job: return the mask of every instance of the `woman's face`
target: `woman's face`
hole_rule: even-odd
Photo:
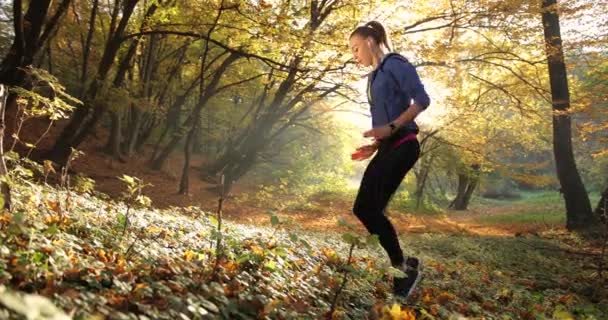
[[[361,65],[367,67],[372,65],[372,52],[371,47],[373,39],[369,38],[365,38],[359,35],[354,35],[349,40],[351,51],[355,60]]]

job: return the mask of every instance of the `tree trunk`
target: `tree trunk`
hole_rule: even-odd
[[[52,0],[46,0],[34,1],[29,4],[28,9],[24,17],[22,14],[22,0],[13,1],[15,38],[10,50],[0,66],[0,82],[11,85],[21,85],[24,79],[24,75],[22,68],[32,64],[34,55],[36,55],[43,44],[39,41],[44,23]]]
[[[556,11],[556,0],[542,0],[542,18],[552,97],[553,115],[553,147],[558,179],[560,183],[566,206],[567,226],[568,230],[578,230],[593,226],[595,220],[588,195],[578,171],[574,157],[572,147],[571,119],[569,114],[570,108],[570,99],[566,69],[562,45],[559,17]]]
[[[234,142],[229,144],[227,151],[202,173],[202,178],[210,177],[218,173],[223,170],[226,174],[228,184],[232,184],[247,173],[253,166],[258,154],[272,143],[279,136],[283,133],[301,116],[313,105],[335,91],[338,86],[326,89],[318,96],[314,100],[307,103],[298,109],[293,110],[301,101],[302,96],[311,90],[311,86],[306,87],[297,93],[294,97],[285,102],[289,90],[293,84],[293,77],[288,76],[280,86],[277,94],[270,105],[271,112],[265,113],[255,120],[250,127],[246,129],[238,135]],[[282,118],[286,121],[281,125],[276,128]],[[278,101],[277,96],[282,96]],[[286,81],[292,81],[286,85]]]
[[[88,113],[88,109],[80,107],[76,107],[68,123],[59,136],[56,140],[54,145],[51,150],[46,153],[44,157],[52,160],[58,163],[64,163],[69,155],[71,146],[71,136],[73,132],[77,130],[80,124],[83,123]]]
[[[116,159],[122,159],[121,145],[122,141],[122,116],[123,110],[117,110],[112,112],[111,113],[111,133],[107,144],[106,145],[106,151],[112,155]],[[113,82],[113,87],[118,88],[122,87],[129,69],[132,67],[131,62],[132,58],[135,54],[140,38],[136,38],[130,45],[126,53],[122,58]]]
[[[155,161],[159,156],[160,146],[168,134],[173,133],[178,129],[179,125],[179,121],[181,114],[182,108],[186,100],[188,94],[195,88],[196,84],[194,81],[186,91],[184,95],[178,96],[174,102],[171,105],[168,110],[166,118],[166,124],[164,129],[156,143],[151,157],[149,161],[151,167],[153,167]]]
[[[138,153],[142,153],[145,145],[150,138],[155,128],[158,123],[158,120],[155,115],[148,115],[147,120],[142,122],[146,124],[140,131],[137,141],[135,149]]]
[[[227,165],[238,161],[238,157],[235,150],[224,146],[218,141],[217,146],[218,151],[215,153],[220,153],[222,149],[227,149],[220,156],[211,163],[205,166],[201,172],[201,179],[208,182],[212,183],[217,181],[217,175],[225,169]]]
[[[99,0],[93,0],[93,3],[91,11],[91,15],[89,19],[89,28],[85,42],[83,48],[83,61],[81,76],[81,88],[80,95],[81,99],[84,96],[86,88],[86,82],[87,78],[89,57],[91,49],[91,45],[95,29],[95,23],[97,15],[98,5]]]
[[[52,50],[52,46],[50,42],[50,40],[47,46],[48,67],[48,72],[51,74],[53,74],[53,67]]]
[[[473,194],[473,193],[477,186],[479,180],[478,177],[471,177],[467,186],[466,190],[464,194],[463,201],[460,207],[455,209],[460,210],[465,210],[467,209]]]
[[[467,175],[463,173],[459,173],[458,175],[458,179],[457,194],[455,198],[451,203],[449,206],[449,208],[457,210],[464,210],[466,209],[466,205],[464,203],[465,194],[467,189],[469,179],[468,179]]]
[[[254,114],[254,119],[247,128],[237,135],[230,147],[212,164],[201,173],[203,179],[214,176],[222,170],[227,173],[226,177],[232,177],[226,181],[231,184],[244,175],[253,167],[254,162],[242,164],[243,159],[254,161],[260,153],[304,114],[315,103],[323,99],[337,90],[339,86],[323,89],[321,93],[312,100],[302,104],[305,95],[315,91],[315,87],[313,83],[293,93],[297,72],[297,67],[301,59],[296,56],[290,64],[294,66],[282,81],[274,95],[271,102],[265,105],[265,91],[261,97],[258,110]],[[260,112],[266,106],[266,112]]]
[[[457,194],[455,198],[449,206],[449,208],[456,210],[467,210],[469,204],[472,197],[473,193],[477,186],[479,179],[479,172],[480,166],[476,164],[471,166],[470,170],[458,174],[458,181]]]
[[[24,41],[24,31],[23,16],[22,12],[23,8],[22,0],[13,0],[13,23],[15,35],[13,43],[7,55],[3,60],[0,66],[0,82],[11,84],[16,84],[9,81],[15,76],[12,74],[20,66],[22,61],[25,47]],[[11,80],[16,82],[16,78]]]
[[[132,14],[135,6],[139,0],[130,0],[126,2],[120,22],[115,32],[108,42],[100,62],[96,82],[89,89],[87,96],[89,101],[93,101],[89,107],[93,109],[92,115],[83,123],[78,128],[72,136],[71,143],[73,147],[78,147],[94,129],[106,110],[106,104],[95,100],[100,88],[106,80],[111,68],[114,64],[114,60],[123,41],[122,37]],[[131,59],[139,42],[140,38],[136,38],[132,43],[126,56],[122,61],[113,85],[119,88],[124,80],[125,74],[129,69]],[[152,6],[147,12],[146,17],[148,17],[154,13],[156,6]]]
[[[194,137],[198,132],[199,122],[198,120],[190,130],[187,137],[186,142],[184,146],[185,159],[179,189],[179,194],[188,194],[189,190],[189,171],[194,141]]]
[[[222,63],[215,72],[214,76],[204,91],[196,105],[182,126],[160,153],[158,157],[151,162],[151,168],[155,170],[159,170],[164,166],[165,162],[181,141],[185,134],[186,128],[189,128],[195,124],[196,119],[200,119],[200,113],[207,104],[207,103],[214,95],[218,93],[216,90],[222,76],[231,64],[241,57],[239,53],[231,53]]]
[[[601,195],[601,199],[599,201],[595,210],[595,216],[602,222],[607,225],[608,225],[608,185],[604,190]]]
[[[151,163],[150,168],[154,170],[161,170],[172,152],[176,149],[183,137],[183,133],[177,132],[176,133],[168,144],[163,148],[159,154]]]
[[[122,15],[119,23],[115,30],[111,33],[99,64],[95,81],[91,83],[86,92],[83,99],[84,105],[79,105],[74,112],[67,126],[64,128],[52,149],[46,156],[62,164],[66,161],[72,147],[78,147],[93,130],[105,111],[105,104],[95,100],[99,91],[105,83],[110,70],[114,63],[114,60],[123,41],[123,35],[135,6],[139,0],[127,0],[122,9]],[[157,7],[151,6],[147,13],[151,15]],[[89,110],[93,110],[89,118]]]
[[[258,153],[259,149],[254,147],[240,157],[238,161],[234,161],[227,165],[220,173],[225,175],[225,192],[229,193],[233,185],[249,171],[255,164],[258,157]]]
[[[165,126],[165,127],[156,142],[151,156],[149,160],[150,164],[151,163],[158,157],[158,153],[160,149],[160,146],[162,142],[165,138],[166,136],[173,127],[172,128],[168,122]],[[167,123],[169,120],[170,119],[167,119]]]
[[[4,158],[4,152],[3,147],[5,124],[5,114],[6,104],[8,96],[8,88],[1,84],[0,85],[0,177],[5,178],[7,174],[7,170]],[[2,196],[3,200],[3,208],[10,211],[11,209],[11,201],[10,188],[6,181],[3,178],[0,184],[0,192]]]
[[[111,112],[111,129],[109,138],[105,148],[105,151],[111,155],[114,158],[118,160],[122,159],[121,154],[120,145],[122,138],[122,116],[119,111]]]
[[[170,91],[171,85],[178,76],[184,64],[186,58],[186,54],[188,51],[189,46],[189,42],[187,42],[180,51],[179,56],[168,75],[167,79],[164,83],[163,87],[159,90],[159,94],[157,96],[158,105],[164,105],[166,99]]]
[[[13,22],[15,37],[10,49],[0,64],[0,83],[20,86],[26,89],[31,89],[32,84],[25,83],[26,77],[25,67],[32,65],[34,57],[43,46],[45,38],[41,38],[41,33],[52,0],[43,0],[30,2],[25,17],[23,14],[23,0],[13,0]],[[9,93],[4,109],[11,108],[16,105],[16,95]],[[59,18],[57,18],[48,23],[43,35],[54,28]],[[61,17],[61,11],[59,10],[55,17]],[[69,0],[64,0],[64,3],[69,3]],[[64,7],[63,2],[60,9]]]
[[[416,176],[417,179],[415,195],[416,201],[416,209],[419,209],[423,199],[424,194],[424,190],[426,186],[431,167],[434,161],[435,154],[430,155],[428,160],[422,161],[422,165],[419,172]]]
[[[128,140],[126,146],[126,154],[129,158],[133,155],[140,130],[142,121],[142,114],[143,112],[133,105],[131,108],[132,120],[129,126],[129,131]]]

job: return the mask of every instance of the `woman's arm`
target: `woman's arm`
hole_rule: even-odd
[[[394,133],[401,127],[409,123],[415,119],[424,109],[416,103],[413,103],[393,121],[389,124],[369,130],[364,133],[364,137],[372,137],[376,140],[374,145],[379,145],[380,140],[386,138],[390,136]],[[393,126],[390,125],[393,124]]]
[[[416,103],[413,103],[403,112],[394,120],[392,122],[396,128],[392,131],[394,131],[403,126],[413,121],[424,109],[424,108],[420,106]]]
[[[364,133],[364,137],[373,137],[377,140],[389,137],[401,127],[406,125],[411,122],[423,111],[430,105],[430,99],[423,86],[414,66],[402,59],[394,58],[386,62],[385,66],[388,72],[392,73],[393,77],[400,89],[410,97],[413,102],[394,120],[385,126],[375,128]]]

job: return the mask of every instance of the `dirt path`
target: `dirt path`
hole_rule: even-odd
[[[536,233],[549,227],[557,227],[540,224],[493,224],[480,222],[479,219],[485,215],[506,215],[529,210],[528,205],[516,205],[504,208],[500,207],[484,207],[462,212],[451,211],[438,215],[418,215],[402,212],[393,212],[388,215],[399,233],[436,233],[461,234],[487,236],[511,236],[529,233]],[[339,220],[343,219],[355,227],[361,232],[365,231],[361,224],[350,211],[350,203],[343,201],[339,202],[333,201],[332,206],[325,210],[305,211],[277,212],[279,219],[285,223],[285,228],[296,230],[302,229],[320,231],[345,232],[346,228],[339,226]],[[225,216],[233,221],[258,225],[270,225],[270,216],[265,209],[233,204],[228,204],[224,211]]]

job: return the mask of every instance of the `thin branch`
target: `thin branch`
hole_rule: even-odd
[[[413,29],[418,26],[423,24],[437,20],[445,19],[446,18],[450,16],[446,14],[444,14],[442,15],[434,16],[425,18],[421,20],[417,21],[410,25],[404,27],[403,30],[407,32],[409,30]]]
[[[39,45],[42,45],[50,35],[56,28],[58,23],[61,18],[66,12],[70,4],[71,0],[64,0],[59,6],[53,17],[49,21],[46,25],[44,30],[38,42]]]
[[[231,83],[225,85],[217,88],[216,91],[218,92],[229,88],[235,86],[254,80],[267,74],[268,73],[262,73],[246,79]]]
[[[272,67],[277,68],[284,71],[289,70],[294,70],[298,72],[310,72],[318,69],[302,69],[298,68],[293,64],[289,64],[281,63],[267,57],[262,56],[244,51],[242,48],[236,49],[226,45],[219,41],[207,36],[193,32],[169,30],[154,30],[150,31],[144,31],[127,35],[122,38],[122,42],[130,38],[137,37],[144,35],[158,34],[191,37],[205,40],[214,44],[228,51],[228,52],[238,54],[245,58],[252,58],[257,59]],[[334,68],[329,68],[325,69],[326,72],[343,70],[345,68],[346,62],[344,65]]]

